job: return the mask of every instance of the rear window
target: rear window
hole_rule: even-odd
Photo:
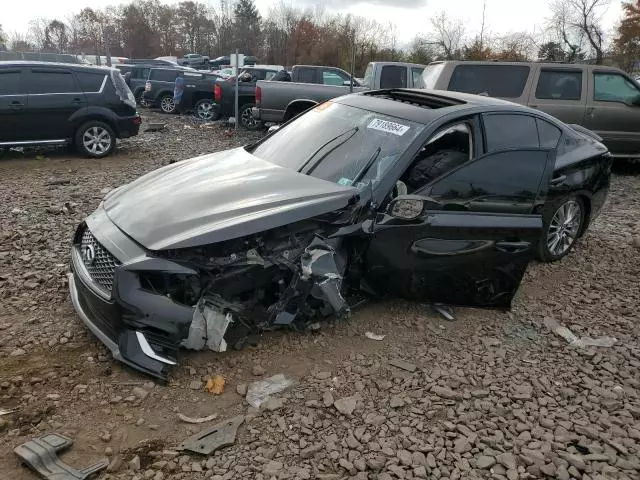
[[[170,82],[174,82],[177,77],[179,72],[175,70],[166,70],[152,69],[150,76],[150,80],[163,81]]]
[[[129,87],[126,83],[123,77],[119,72],[120,71],[113,69],[110,73],[112,83],[119,98],[126,104],[131,107],[135,109],[136,107],[136,103],[135,98]]]
[[[374,63],[369,63],[365,71],[363,79],[363,85],[366,86],[371,87],[372,83],[372,79]]]
[[[28,82],[28,94],[35,94],[62,93],[79,93],[79,90],[74,80],[74,77],[70,71],[39,69],[33,69]]]
[[[582,95],[582,71],[552,70],[541,70],[535,96],[539,99],[572,100],[580,100]]]
[[[522,95],[529,73],[531,67],[524,65],[458,65],[454,70],[447,90],[473,94],[486,94],[492,97],[513,98],[517,98]]]
[[[380,88],[384,89],[387,88],[407,88],[407,68],[403,66],[399,66],[387,65],[382,68],[380,80]]]
[[[299,69],[298,70],[298,81],[302,83],[314,83],[315,79],[315,72],[313,69],[305,68],[301,68]]]
[[[96,73],[80,72],[76,72],[76,75],[81,87],[83,92],[99,92],[106,76],[106,73]]]
[[[5,95],[13,95],[26,93],[26,91],[22,88],[21,83],[21,75],[20,71],[12,71],[0,70],[0,96]]]

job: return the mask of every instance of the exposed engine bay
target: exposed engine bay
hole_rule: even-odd
[[[350,287],[345,275],[348,264],[348,242],[343,237],[327,238],[323,236],[323,223],[311,220],[289,225],[253,235],[199,248],[172,250],[158,253],[168,260],[182,264],[198,272],[198,275],[179,275],[163,273],[150,274],[146,272],[140,275],[141,285],[157,294],[166,296],[177,302],[194,308],[194,314],[188,336],[180,346],[196,350],[208,349],[221,352],[229,347],[241,348],[249,335],[276,328],[289,327],[300,330],[323,318],[335,315],[340,319],[350,316],[350,308],[343,294]]]

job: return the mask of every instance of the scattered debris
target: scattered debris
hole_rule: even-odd
[[[445,305],[436,303],[431,305],[433,310],[438,313],[447,320],[450,321],[455,321],[455,318],[453,314],[453,310],[452,307]]]
[[[204,389],[208,392],[216,395],[220,395],[224,392],[225,380],[221,375],[216,375],[208,380]]]
[[[11,409],[0,408],[0,416],[8,415],[17,411],[17,408]]]
[[[178,413],[177,417],[182,421],[186,423],[195,424],[199,424],[208,422],[216,419],[217,418],[217,414],[213,414],[209,416],[205,417],[197,418],[189,417],[181,413]]]
[[[15,448],[13,452],[20,457],[24,463],[48,480],[83,480],[107,467],[110,463],[105,459],[81,470],[77,470],[59,459],[57,453],[67,449],[74,443],[70,438],[55,433],[43,436],[29,441]]]
[[[551,331],[565,339],[570,346],[581,348],[592,346],[610,348],[617,342],[617,339],[610,337],[602,337],[594,339],[589,337],[578,337],[570,330],[568,328],[561,325],[554,319],[547,317],[544,321],[545,324]]]
[[[45,186],[51,186],[64,185],[68,185],[72,182],[68,179],[55,179],[45,183]]]
[[[216,425],[209,429],[200,432],[188,438],[179,445],[178,450],[186,450],[204,455],[208,455],[221,448],[232,445],[235,442],[237,430],[244,421],[244,416],[237,416]]]
[[[369,339],[377,341],[383,341],[386,335],[378,335],[368,331],[368,332],[365,333],[365,337],[366,337]]]
[[[395,367],[409,372],[413,372],[417,369],[416,365],[409,363],[399,359],[394,359],[389,361],[389,365],[390,365]]]
[[[288,379],[282,374],[278,374],[267,379],[255,382],[249,385],[246,398],[248,403],[254,408],[258,408],[267,400],[269,396],[281,392],[293,384],[292,380]]]

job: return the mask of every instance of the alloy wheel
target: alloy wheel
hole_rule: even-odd
[[[172,97],[166,97],[162,98],[161,105],[161,109],[166,113],[172,113],[175,109],[175,103]]]
[[[198,104],[196,112],[197,117],[202,120],[210,120],[213,118],[214,114],[213,104],[205,102]]]
[[[82,139],[84,148],[93,155],[102,155],[110,149],[112,142],[111,134],[105,128],[98,126],[93,126],[84,131]]]
[[[579,233],[583,217],[581,204],[574,200],[569,200],[558,208],[551,221],[547,233],[547,248],[551,254],[558,257],[566,253],[571,247],[576,240]]]
[[[252,110],[251,108],[245,108],[241,113],[241,121],[242,125],[249,129],[254,128],[257,126],[257,120],[253,117]]]

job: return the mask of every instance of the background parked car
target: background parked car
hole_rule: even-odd
[[[138,135],[141,119],[136,110],[135,100],[119,71],[111,68],[37,62],[0,62],[0,146],[23,145],[53,145],[72,144],[84,155],[96,158],[104,157],[113,151],[117,139]]]
[[[423,73],[424,87],[428,89],[449,90],[470,93],[481,93],[519,103],[548,113],[565,122],[581,125],[599,135],[616,158],[640,158],[640,86],[624,72],[613,67],[590,65],[527,63],[446,61],[431,63]]]
[[[238,78],[239,112],[240,124],[244,127],[250,129],[255,129],[260,127],[261,123],[253,117],[252,110],[255,105],[256,97],[256,83],[260,80],[269,80],[285,67],[278,65],[255,65],[257,66],[243,68]],[[218,81],[215,88],[215,101],[219,108],[219,112],[222,117],[232,117],[235,113],[235,76],[232,76]]]
[[[209,69],[209,57],[198,54],[192,53],[190,54],[185,54],[182,58],[177,60],[177,63],[182,66],[188,66],[197,69]]]
[[[256,107],[253,111],[254,117],[263,122],[278,122],[287,121],[321,102],[350,93],[351,76],[343,70],[334,67],[301,65],[293,67],[291,74],[291,83],[278,81],[268,82],[258,82],[256,89]],[[389,88],[416,88],[422,85],[421,75],[425,65],[397,62],[373,62],[368,65],[366,70],[363,84],[354,82],[354,91],[364,91],[368,89]]]
[[[148,106],[147,102],[144,100],[143,95],[150,70],[155,66],[147,64],[121,64],[115,66],[123,75],[127,84],[133,93],[137,103],[141,104],[143,106]]]
[[[145,86],[142,100],[148,107],[158,107],[165,113],[176,113],[176,106],[173,100],[173,96],[175,80],[180,72],[191,72],[200,74],[196,70],[189,67],[179,67],[156,67],[149,69],[148,77],[145,82]]]

